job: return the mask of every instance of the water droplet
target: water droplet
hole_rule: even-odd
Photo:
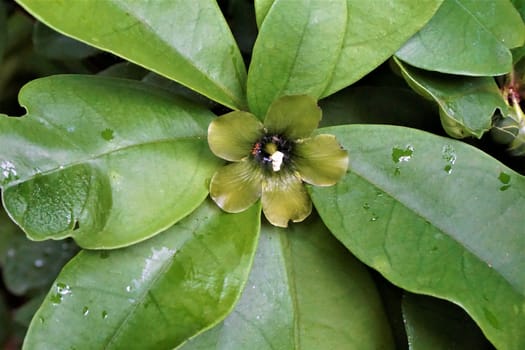
[[[363,206],[364,209],[366,210],[370,209],[370,207],[369,203],[364,203]]]
[[[57,283],[55,287],[56,293],[51,295],[50,297],[50,301],[54,304],[60,304],[62,301],[64,296],[66,296],[72,294],[72,292],[70,286],[60,282],[58,283]]]
[[[43,317],[39,317],[38,319],[41,324],[44,324],[45,323],[45,319]]]
[[[87,316],[89,313],[89,308],[86,306],[85,305],[82,311],[83,316]]]
[[[511,176],[508,174],[504,172],[500,172],[498,179],[501,183],[502,185],[499,189],[500,191],[504,191],[508,190],[511,186],[510,182],[511,180]]]
[[[3,160],[0,164],[0,174],[3,178],[1,182],[6,183],[10,181],[15,180],[19,178],[15,166],[12,162],[7,160]]]
[[[108,318],[108,314],[106,310],[103,310],[101,316],[102,314],[102,319],[106,319]]]
[[[369,221],[372,222],[374,222],[378,220],[378,216],[374,213],[372,213],[372,216]]]
[[[261,316],[260,315],[256,315],[256,319],[259,320],[260,320]]]
[[[127,286],[126,287],[126,292],[131,292],[133,289],[134,288],[130,285],[129,285]]]
[[[111,141],[114,137],[114,131],[111,129],[107,128],[101,132],[101,135],[103,139],[107,141]]]
[[[44,266],[45,265],[45,261],[42,259],[36,259],[33,264],[36,268],[40,268]]]
[[[392,154],[391,156],[394,163],[407,162],[412,158],[414,150],[413,146],[409,145],[404,149],[398,148],[396,147],[392,148]]]
[[[444,166],[443,170],[448,174],[452,173],[453,165],[455,164],[457,157],[456,153],[453,147],[452,146],[447,144],[448,145],[443,146],[442,151],[442,159],[443,159],[448,163]]]

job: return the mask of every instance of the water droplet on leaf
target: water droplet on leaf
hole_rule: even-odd
[[[512,177],[508,174],[504,172],[500,172],[498,179],[501,183],[502,185],[499,189],[501,190],[499,191],[504,191],[508,190],[511,186],[510,184],[511,178]]]
[[[442,159],[443,159],[448,163],[444,166],[443,170],[448,174],[452,173],[453,165],[455,164],[457,157],[456,153],[453,147],[452,146],[447,144],[448,145],[443,146],[442,151]]]
[[[404,149],[398,148],[396,147],[392,148],[392,154],[391,156],[394,163],[407,162],[412,158],[414,150],[413,146],[409,145]]]
[[[114,137],[114,131],[111,129],[107,128],[101,132],[101,135],[103,139],[107,141],[111,141]]]

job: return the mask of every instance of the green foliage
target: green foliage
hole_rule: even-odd
[[[32,349],[342,349],[525,348],[525,217],[525,168],[523,154],[525,119],[523,112],[525,46],[524,1],[422,0],[363,1],[359,0],[241,0],[77,1],[17,0],[18,4],[0,2],[0,186],[3,204],[0,213],[0,347]],[[274,101],[294,99],[290,95],[307,95],[318,122],[320,105],[323,117],[309,144],[305,141],[313,126],[293,104],[281,104],[270,122],[294,136],[290,172],[297,179],[274,190],[267,212],[284,218],[280,228],[269,225],[260,214],[265,198],[237,196],[245,210],[223,211],[208,198],[212,175],[228,161],[244,162],[260,150],[249,126],[266,133],[262,121]],[[297,198],[275,194],[289,193],[291,186],[300,187],[306,204],[313,202],[313,214],[302,223],[287,223]],[[322,178],[334,165],[324,146],[349,154],[348,170],[337,184]],[[228,197],[239,187],[227,179],[239,177],[244,186],[254,186],[252,177],[234,170],[220,184]],[[219,137],[209,137],[232,109],[234,115],[253,115],[222,127]],[[298,164],[306,174],[302,180],[322,186],[302,185]],[[267,144],[277,149],[282,134]],[[484,136],[490,132],[499,144]]]
[[[518,12],[509,1],[445,0],[430,22],[407,42],[395,55],[402,60],[416,67],[446,73],[479,76],[490,76],[504,74],[510,72],[512,68],[512,55],[509,49],[522,46],[525,39],[525,26]]]

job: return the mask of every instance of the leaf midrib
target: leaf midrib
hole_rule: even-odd
[[[36,177],[48,175],[58,171],[62,171],[71,167],[87,163],[110,155],[119,152],[124,151],[138,147],[147,146],[157,144],[173,143],[180,141],[202,141],[206,139],[206,135],[198,136],[188,136],[169,139],[160,139],[141,143],[133,144],[118,148],[89,157],[82,158],[77,161],[62,164],[56,167],[43,171],[34,173],[33,175],[22,178],[22,177],[14,181],[10,182],[4,187],[4,191],[9,188],[16,186],[21,183],[35,179]]]
[[[192,60],[185,56],[177,47],[173,47],[164,37],[158,34],[145,18],[140,17],[130,9],[125,6],[125,2],[116,2],[113,0],[109,2],[118,9],[133,15],[136,20],[155,34],[155,37],[167,46],[171,48],[170,52],[173,52],[177,55],[189,66],[195,70],[208,81],[221,89],[230,100],[236,104],[236,106],[227,106],[235,109],[244,105],[244,102],[238,100],[233,92],[223,84],[218,81],[210,79],[210,77],[203,73],[201,69],[197,65],[193,64]],[[168,77],[187,87],[213,100],[215,99],[206,93],[184,83],[171,77]],[[147,68],[163,76],[166,76],[166,74],[148,66]],[[137,64],[144,65],[134,61],[125,56],[125,58]],[[238,70],[233,61],[232,63],[236,72]],[[242,84],[239,84],[241,88],[242,90]],[[237,79],[238,83],[241,82]]]

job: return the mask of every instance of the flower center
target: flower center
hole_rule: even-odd
[[[290,163],[290,158],[293,148],[293,143],[280,135],[265,135],[253,145],[251,153],[255,160],[264,168],[269,170],[270,169],[274,172],[280,171],[283,167]]]

